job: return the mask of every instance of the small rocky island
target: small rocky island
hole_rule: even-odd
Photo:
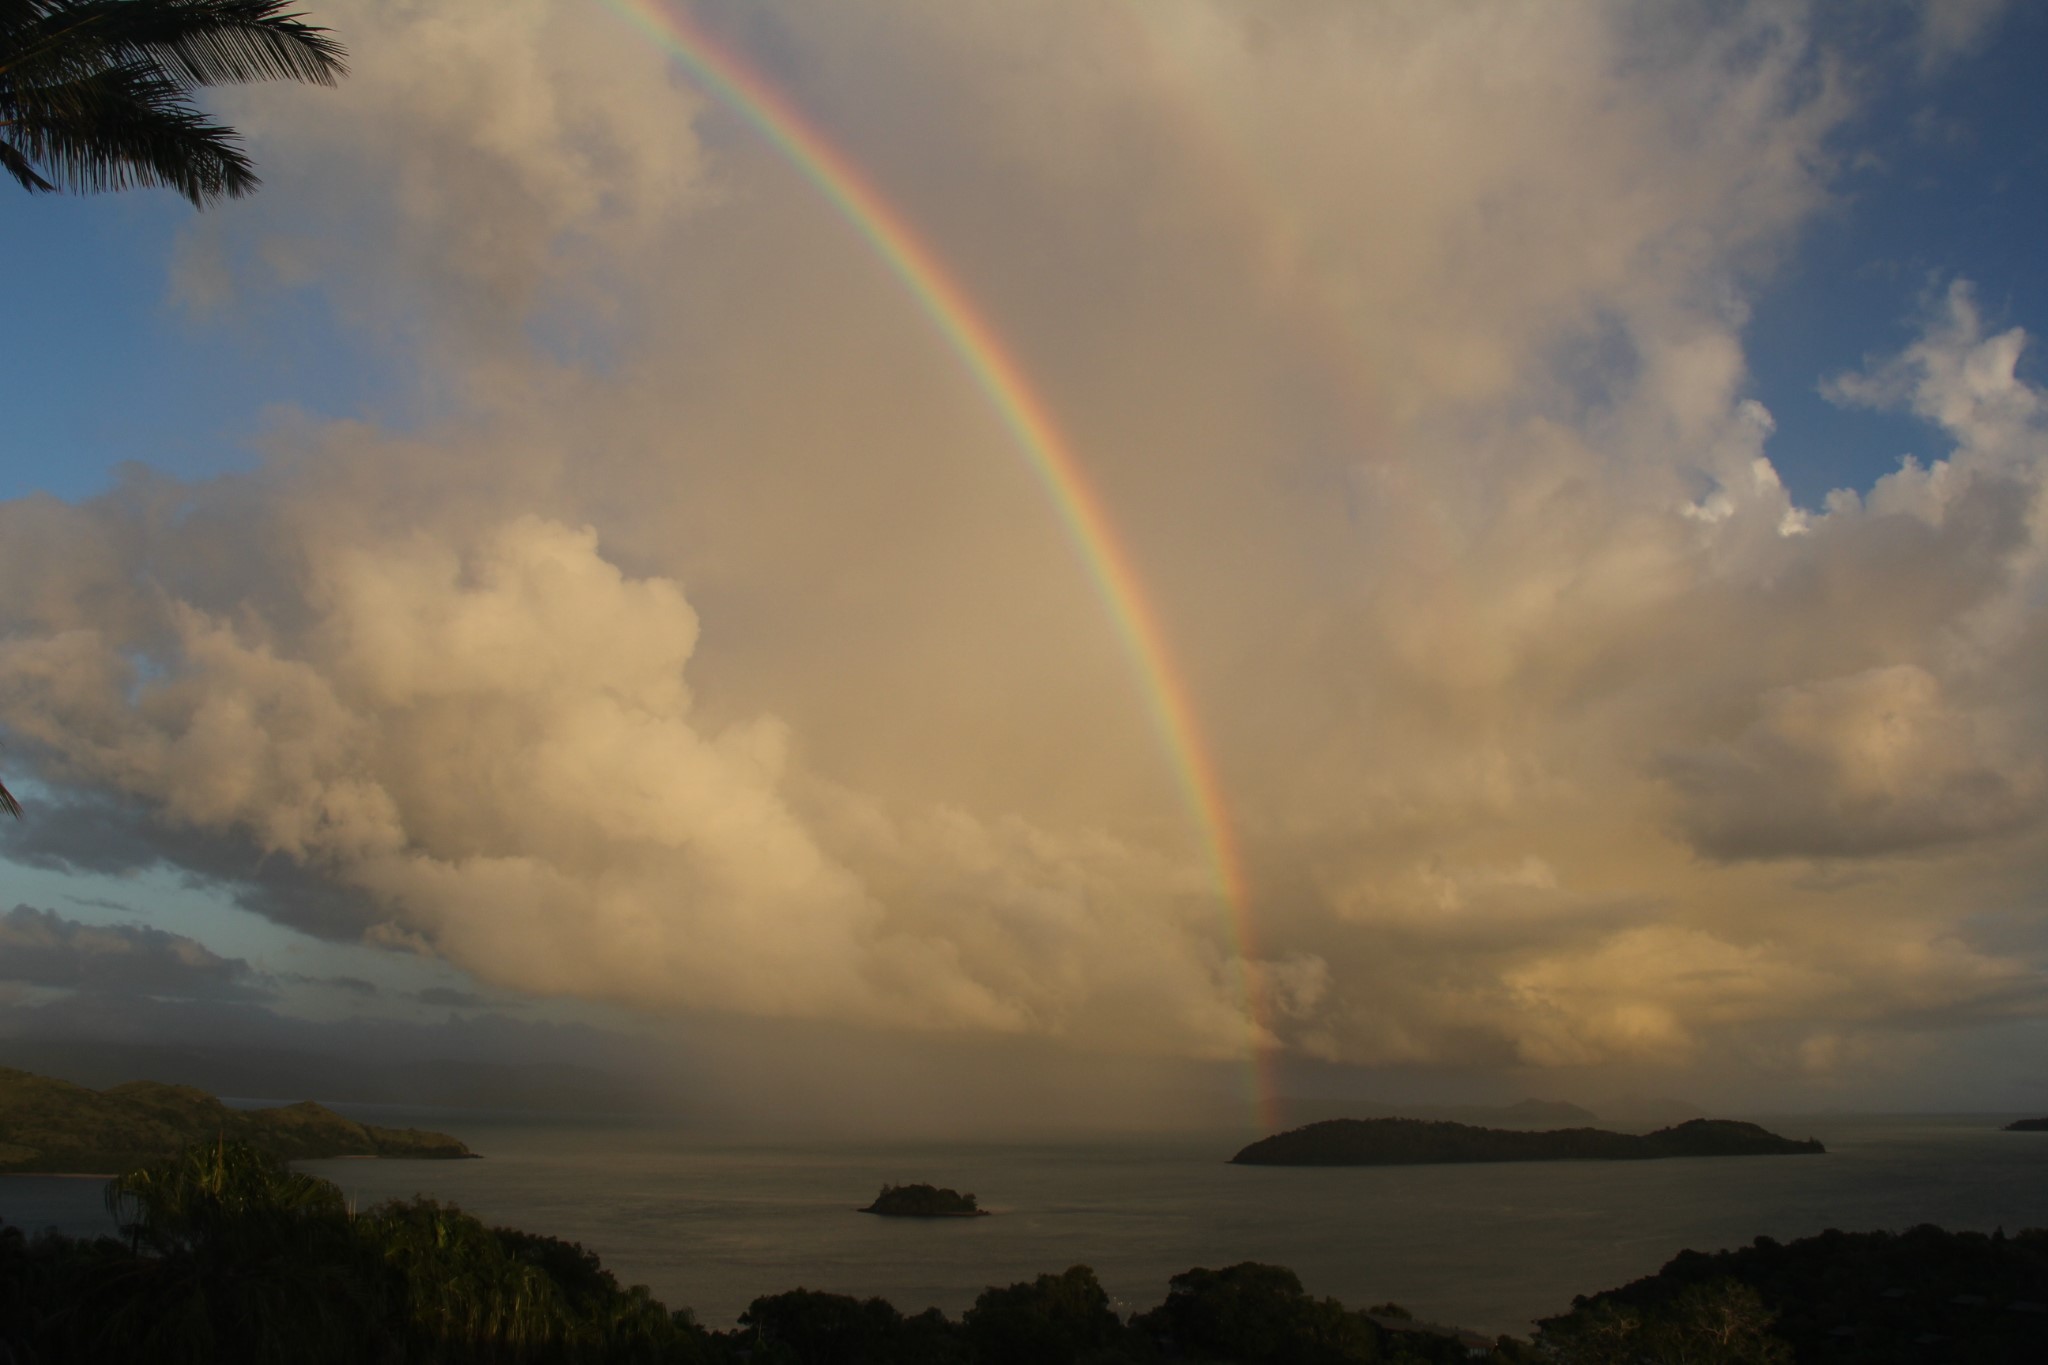
[[[1385,1118],[1364,1120],[1339,1119],[1316,1123],[1253,1142],[1230,1159],[1235,1164],[1301,1166],[1393,1165],[1572,1160],[1636,1160],[1674,1157],[1820,1154],[1826,1150],[1818,1140],[1796,1141],[1778,1136],[1754,1124],[1726,1120],[1696,1119],[1641,1136],[1584,1128],[1543,1131],[1511,1131],[1470,1126],[1454,1122]]]
[[[188,1145],[222,1140],[245,1143],[286,1160],[344,1157],[469,1158],[476,1156],[462,1142],[445,1134],[417,1129],[391,1129],[358,1123],[310,1101],[270,1109],[238,1110],[193,1087],[138,1080],[100,1091],[19,1070],[0,1068],[0,1173],[116,1174],[166,1159]]]
[[[2048,1117],[2021,1119],[2005,1125],[2004,1131],[2025,1132],[2048,1132]]]
[[[962,1194],[952,1189],[919,1183],[906,1185],[885,1184],[872,1204],[857,1211],[892,1217],[928,1218],[988,1216],[989,1211],[979,1208],[974,1193]]]

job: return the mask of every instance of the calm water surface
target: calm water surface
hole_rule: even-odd
[[[1820,1136],[1828,1156],[1336,1169],[1239,1168],[1225,1163],[1242,1136],[1125,1137],[1038,1143],[737,1143],[651,1126],[565,1126],[355,1107],[357,1118],[455,1130],[487,1159],[449,1163],[343,1160],[302,1163],[364,1203],[430,1193],[494,1222],[583,1242],[626,1283],[645,1283],[671,1307],[689,1305],[708,1326],[728,1327],[754,1296],[799,1287],[885,1297],[908,1312],[933,1304],[957,1316],[983,1288],[1084,1262],[1125,1309],[1156,1305],[1175,1272],[1254,1259],[1293,1267],[1310,1292],[1359,1308],[1393,1299],[1426,1317],[1490,1331],[1525,1332],[1530,1319],[1566,1310],[1572,1297],[1651,1273],[1680,1248],[1733,1248],[1761,1234],[1784,1240],[1836,1227],[1858,1231],[1933,1222],[1955,1230],[2048,1226],[2048,1135],[1998,1132],[2005,1117],[1763,1119],[1787,1136]],[[107,1228],[98,1182],[37,1177],[0,1177],[0,1219],[86,1233]],[[883,1182],[925,1181],[977,1192],[991,1218],[917,1223],[855,1214]]]

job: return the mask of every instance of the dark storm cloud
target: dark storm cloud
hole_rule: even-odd
[[[82,924],[22,903],[0,918],[0,980],[109,995],[245,1001],[269,994],[255,982],[247,961],[221,957],[190,938],[141,925],[97,926]]]
[[[379,918],[370,897],[336,884],[313,867],[284,857],[267,857],[252,842],[231,831],[202,831],[168,824],[117,798],[93,796],[62,800],[36,810],[34,820],[24,821],[7,848],[10,860],[33,868],[120,876],[170,869],[186,886],[225,891],[240,907],[319,938],[351,942]],[[131,906],[107,907],[135,913]]]
[[[184,999],[68,994],[40,1005],[0,1005],[0,1044],[9,1065],[100,1087],[140,1078],[192,1085],[223,1095],[535,1109],[621,1110],[655,1103],[664,1060],[633,1036],[583,1025],[511,1019],[491,1012],[428,1023],[354,1017],[326,1023],[283,1015],[259,1000]]]
[[[347,975],[326,975],[284,974],[275,978],[281,982],[293,985],[332,989],[367,998],[381,996],[381,988],[371,981]]]
[[[481,1008],[495,1003],[473,992],[438,986],[431,986],[418,991],[415,998],[423,1004],[453,1008]]]
[[[108,898],[71,895],[66,895],[64,899],[75,905],[90,909],[99,909],[121,914],[138,915],[144,912],[129,904]]]

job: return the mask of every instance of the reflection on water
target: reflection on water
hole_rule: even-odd
[[[1524,1331],[1530,1318],[1565,1311],[1573,1297],[1652,1272],[1677,1250],[1734,1247],[1762,1234],[1784,1240],[1828,1229],[1901,1228],[1930,1221],[1956,1230],[2048,1226],[2048,1135],[1998,1132],[2002,1117],[1760,1119],[1786,1136],[1822,1138],[1829,1156],[1337,1169],[1234,1168],[1224,1161],[1242,1137],[1136,1137],[1028,1145],[879,1143],[710,1143],[687,1132],[651,1127],[568,1127],[384,1110],[361,1118],[452,1129],[488,1158],[478,1162],[303,1162],[363,1203],[426,1192],[493,1221],[583,1242],[627,1283],[643,1282],[671,1306],[691,1305],[708,1326],[728,1327],[753,1296],[798,1287],[886,1297],[907,1312],[933,1304],[957,1316],[983,1287],[1088,1263],[1125,1308],[1147,1308],[1163,1298],[1168,1277],[1192,1266],[1259,1260],[1293,1267],[1310,1292],[1359,1308],[1393,1299],[1428,1317],[1488,1331]],[[79,1232],[109,1229],[98,1181],[0,1177],[0,1219]],[[999,1217],[926,1223],[855,1215],[883,1182],[923,1181],[975,1192]]]

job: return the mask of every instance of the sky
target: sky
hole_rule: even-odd
[[[782,1113],[977,1075],[1030,1110],[1163,1122],[1188,1093],[1267,1124],[1291,1094],[1478,1099],[1676,1095],[1716,1108],[2039,1109],[2048,1078],[2048,412],[2043,411],[2048,13],[1992,0],[1402,5],[1340,0],[866,0],[321,0],[353,71],[336,90],[268,85],[209,92],[208,107],[245,133],[265,188],[201,214],[166,192],[0,200],[21,270],[0,357],[15,399],[0,462],[0,769],[30,815],[0,833],[0,1034],[331,1045],[363,1054],[665,1059],[667,1083]]]

